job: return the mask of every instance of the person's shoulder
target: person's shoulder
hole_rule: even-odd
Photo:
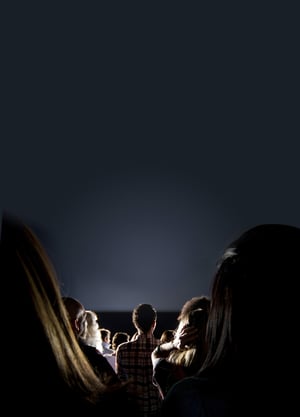
[[[132,347],[135,341],[127,341],[129,342],[124,342],[120,344],[117,348],[117,349],[116,353],[117,352],[128,350]]]
[[[170,387],[162,403],[161,414],[163,417],[168,416],[175,416],[181,417],[187,415],[192,417],[202,415],[201,412],[203,406],[201,388],[199,392],[199,389],[201,386],[206,384],[206,381],[195,377],[187,377],[180,380]]]
[[[210,395],[210,393],[217,393],[221,391],[226,391],[226,382],[225,380],[212,377],[200,376],[194,375],[196,376],[192,376],[186,377],[174,384],[174,391],[187,390],[185,391],[194,392],[192,391],[200,392],[207,395]],[[229,384],[229,379],[228,382]]]
[[[189,376],[191,377],[186,377],[175,383],[173,387],[174,391],[183,390],[188,390],[186,391],[194,390],[198,391],[200,389],[204,389],[210,385],[210,381],[207,378],[203,377],[193,376]]]
[[[97,361],[97,362],[106,363],[107,361],[104,356],[96,347],[89,345],[82,344],[82,349],[85,354],[89,359],[93,359]]]
[[[94,346],[89,345],[85,343],[80,343],[81,349],[87,354],[95,355],[100,354],[98,355],[102,356],[101,352]]]
[[[210,410],[211,415],[218,415],[223,416],[225,411],[228,407],[228,400],[226,395],[221,390],[219,385],[216,381],[208,379],[204,377],[193,376],[184,378],[177,382],[171,387],[163,401],[162,408],[162,416],[183,416],[188,415],[191,417],[203,415],[204,410]]]
[[[178,398],[184,396],[191,399],[201,398],[222,397],[226,396],[227,389],[225,385],[219,381],[213,378],[209,378],[201,376],[190,376],[181,379],[177,382],[170,388],[169,395]]]

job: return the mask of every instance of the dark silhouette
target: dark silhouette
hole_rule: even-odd
[[[252,228],[244,233],[226,249],[217,269],[212,286],[211,308],[208,320],[207,337],[207,356],[201,369],[197,376],[184,379],[173,386],[163,401],[162,410],[162,417],[235,417],[261,415],[294,415],[298,400],[295,391],[296,386],[291,374],[298,371],[298,363],[299,351],[298,347],[299,307],[298,293],[300,242],[300,228],[278,224],[264,224]]]
[[[162,398],[163,398],[174,383],[185,377],[193,375],[198,371],[202,364],[205,357],[206,349],[205,337],[208,314],[210,303],[209,297],[203,296],[190,298],[183,306],[178,317],[178,325],[172,339],[159,344],[154,350],[151,355],[153,367],[153,382],[158,389]]]
[[[132,403],[136,405],[137,413],[137,417],[154,417],[158,416],[161,401],[159,395],[157,388],[152,384],[152,370],[151,353],[158,344],[158,340],[154,337],[153,333],[156,327],[157,313],[151,304],[140,304],[132,311],[132,320],[137,332],[136,337],[128,342],[123,343],[118,346],[116,353],[116,371],[122,381],[129,381],[128,390]]]
[[[86,316],[86,311],[82,303],[78,300],[74,298],[70,297],[63,297],[64,304],[68,312],[70,322],[79,344],[82,350],[86,356],[93,368],[95,372],[104,384],[110,385],[119,384],[120,381],[111,365],[109,363],[97,348],[87,343],[85,336],[87,327]]]
[[[9,415],[18,415],[21,409],[25,415],[38,416],[46,412],[52,415],[59,414],[77,416],[98,416],[113,409],[120,413],[120,408],[115,406],[114,393],[111,393],[95,374],[79,345],[69,322],[67,312],[63,303],[57,277],[53,266],[43,246],[29,226],[7,214],[2,217],[1,232],[1,276],[2,290],[6,300],[6,311],[9,311],[9,319],[3,321],[2,326],[6,339],[2,346],[6,365],[2,367],[2,405]],[[12,343],[16,333],[16,324],[18,337],[22,340],[22,346],[18,343]]]
[[[126,332],[119,331],[115,333],[112,338],[112,347],[115,354],[115,352],[117,348],[121,343],[128,342],[130,339],[130,335]]]
[[[116,350],[118,346],[122,343],[127,342],[130,340],[130,336],[128,333],[124,332],[117,332],[113,335],[112,340],[112,345],[111,343],[113,353],[105,353],[104,356],[116,372]]]

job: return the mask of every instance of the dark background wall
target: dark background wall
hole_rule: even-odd
[[[299,166],[299,70],[296,59],[298,22],[293,19],[298,13],[284,7],[234,7],[227,4],[219,5],[212,11],[202,10],[195,6],[150,7],[133,6],[128,3],[114,7],[34,5],[24,3],[13,9],[2,11],[3,26],[2,89],[0,189],[0,209],[11,211],[30,223],[45,245],[56,267],[63,294],[79,298],[86,307],[101,312],[131,311],[140,302],[152,303],[158,311],[177,312],[185,301],[195,295],[208,294],[216,263],[225,246],[244,230],[259,223],[282,222],[300,226]]]

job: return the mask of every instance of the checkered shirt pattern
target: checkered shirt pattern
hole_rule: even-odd
[[[137,404],[139,412],[139,416],[144,417],[157,416],[160,408],[161,402],[158,389],[153,385],[153,368],[151,358],[151,354],[159,342],[154,336],[148,337],[143,334],[139,334],[135,340],[123,343],[118,348],[116,354],[116,371],[122,381],[131,380],[128,390],[135,403]]]

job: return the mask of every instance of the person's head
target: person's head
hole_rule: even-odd
[[[206,329],[210,305],[210,299],[205,296],[198,296],[190,299],[185,302],[178,317],[178,324],[174,334],[173,343],[178,347],[169,354],[168,361],[188,368],[191,374],[198,371],[203,362],[206,352]]]
[[[249,370],[256,369],[260,360],[264,369],[269,369],[283,357],[287,358],[294,344],[297,315],[295,297],[295,285],[298,281],[300,276],[299,260],[300,250],[300,229],[292,226],[279,224],[262,224],[248,230],[230,244],[225,251],[220,261],[213,281],[211,299],[211,307],[207,329],[208,354],[202,370],[228,368],[245,370],[245,366]]]
[[[102,341],[109,344],[111,340],[111,331],[109,329],[105,328],[100,328],[99,330],[101,338]]]
[[[32,407],[31,412],[37,404],[32,395],[32,391],[39,400],[51,401],[53,406],[63,399],[67,401],[68,396],[90,399],[92,402],[103,388],[82,352],[69,323],[67,312],[63,303],[58,280],[53,266],[42,244],[29,226],[10,216],[4,215],[2,219],[1,242],[1,274],[3,290],[13,306],[9,319],[18,324],[18,334],[23,342],[21,349],[23,360],[16,362],[16,357],[20,356],[20,346],[9,342],[6,357],[11,358],[9,370],[14,379],[18,375],[29,375],[30,379],[18,394],[24,407]],[[8,340],[13,340],[11,332],[15,327],[5,321],[3,329]]]
[[[116,350],[118,346],[122,343],[127,342],[130,340],[130,336],[128,333],[119,331],[115,333],[112,338],[112,349],[115,350]]]
[[[98,318],[97,313],[91,310],[86,310],[86,320],[88,329],[94,333],[95,331],[99,332],[99,322]]]
[[[207,318],[210,306],[210,298],[206,296],[202,295],[203,296],[196,296],[189,299],[184,303],[179,314],[177,319],[178,325],[175,331],[176,334],[179,334],[185,326],[192,325],[202,330],[202,328],[206,327],[206,318]],[[199,313],[194,313],[197,309]],[[201,331],[201,335],[203,335],[203,331]],[[198,316],[198,319],[195,323],[195,321]]]
[[[84,337],[87,327],[87,315],[86,311],[84,307],[80,301],[74,298],[64,296],[66,297],[62,297],[65,306],[68,313],[69,320],[76,337]]]
[[[187,300],[183,305],[177,319],[179,321],[183,321],[188,322],[190,312],[197,309],[201,309],[207,311],[208,313],[210,306],[210,298],[204,295],[200,296],[196,296],[191,298]]]
[[[150,332],[153,332],[156,326],[157,314],[156,310],[154,308],[151,304],[140,304],[134,308],[132,315],[132,321],[134,325],[138,332],[146,334]]]
[[[169,342],[173,340],[175,335],[175,330],[171,329],[167,329],[163,331],[160,337],[160,344]]]

